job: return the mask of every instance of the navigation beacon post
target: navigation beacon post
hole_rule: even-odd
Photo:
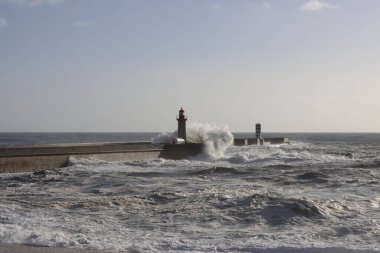
[[[256,125],[256,137],[257,145],[262,145],[264,144],[264,140],[261,135],[261,125],[262,124],[258,123]]]
[[[187,118],[184,114],[184,109],[183,111],[182,107],[177,118],[178,124],[178,138],[184,139],[186,142],[186,124]]]

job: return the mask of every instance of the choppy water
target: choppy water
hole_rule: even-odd
[[[50,170],[38,173],[0,174],[0,242],[93,249],[108,249],[117,251],[146,252],[169,252],[173,251],[210,252],[252,252],[260,248],[294,247],[302,249],[332,247],[336,248],[380,250],[380,134],[287,134],[293,142],[288,145],[229,147],[223,157],[215,160],[203,155],[187,160],[174,161],[161,159],[149,161],[121,162],[107,162],[95,160],[71,160],[70,167],[59,170]]]

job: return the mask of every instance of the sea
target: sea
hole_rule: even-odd
[[[254,133],[231,133],[228,129],[209,126],[195,128],[199,138],[207,144],[203,154],[183,160],[168,160],[164,159],[108,162],[94,159],[71,159],[67,168],[12,174],[0,174],[0,243],[6,243],[66,248],[107,250],[113,252],[380,252],[380,133],[263,133],[263,137],[288,137],[291,144],[269,145],[231,146],[231,138],[253,137]],[[161,133],[0,133],[0,146],[12,146],[46,144],[154,141],[163,137]]]

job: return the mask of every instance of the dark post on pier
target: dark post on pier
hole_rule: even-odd
[[[256,137],[257,139],[261,138],[261,124],[260,123],[256,123]]]
[[[257,145],[262,145],[264,144],[264,140],[261,136],[261,125],[260,123],[256,123],[256,135]]]

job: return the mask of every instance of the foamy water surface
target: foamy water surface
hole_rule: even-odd
[[[148,161],[120,162],[108,162],[96,160],[71,160],[68,168],[42,171],[37,173],[0,174],[0,242],[52,246],[120,251],[161,252],[187,251],[196,252],[222,252],[253,251],[257,249],[280,248],[334,248],[380,250],[380,135],[332,135],[328,138],[324,135],[311,135],[300,135],[288,145],[228,147],[223,156],[216,158],[212,155],[205,154],[185,160],[176,161],[160,159]]]

